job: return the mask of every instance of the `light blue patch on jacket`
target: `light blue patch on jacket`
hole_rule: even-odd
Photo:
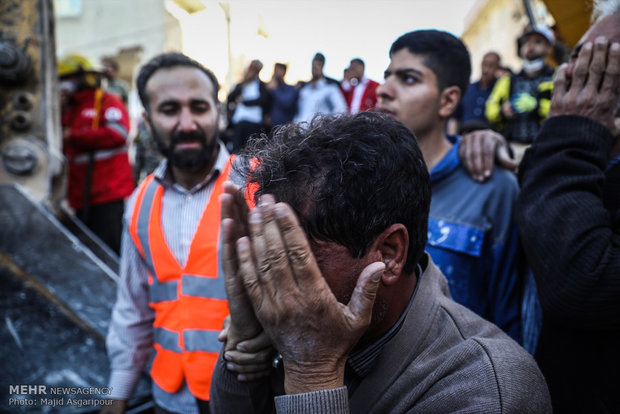
[[[480,230],[472,227],[430,218],[428,224],[428,245],[467,254],[473,256],[480,257],[484,238],[484,233]]]

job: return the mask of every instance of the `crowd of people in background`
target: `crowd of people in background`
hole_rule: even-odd
[[[275,63],[270,81],[261,81],[262,61],[253,59],[221,108],[216,96],[220,86],[211,71],[182,54],[158,55],[141,69],[137,87],[145,112],[138,128],[132,174],[129,156],[128,86],[118,79],[119,64],[106,57],[103,85],[90,64],[76,55],[60,62],[65,153],[69,162],[69,201],[79,217],[121,257],[121,282],[108,339],[116,412],[123,411],[154,346],[156,355],[150,367],[156,404],[168,412],[265,412],[321,406],[338,413],[372,408],[378,412],[405,412],[416,406],[434,412],[438,407],[489,412],[551,412],[551,402],[556,412],[617,412],[620,360],[613,353],[619,343],[617,215],[618,210],[617,157],[620,57],[620,1],[600,0],[595,9],[595,20],[566,65],[549,64],[556,40],[550,28],[528,24],[516,41],[522,68],[514,73],[502,66],[502,53],[488,50],[482,58],[480,79],[470,83],[470,54],[461,40],[445,32],[423,29],[403,34],[390,46],[390,62],[380,83],[367,77],[363,58],[352,58],[339,81],[324,75],[326,57],[320,52],[312,56],[310,80],[286,83],[287,64]],[[336,300],[350,312],[347,324],[334,316]],[[274,267],[291,280],[273,288]],[[295,303],[283,303],[278,289],[298,298]],[[312,356],[337,355],[331,366]],[[341,343],[332,342],[324,333],[340,332]],[[379,358],[386,349],[402,358]],[[425,332],[420,341],[402,335]],[[287,325],[285,316],[297,315],[296,324]],[[312,337],[304,346],[290,338]],[[312,331],[314,319],[326,332]],[[220,116],[226,118],[226,128],[219,130]],[[322,368],[296,372],[296,366]],[[199,313],[217,315],[205,322]]]

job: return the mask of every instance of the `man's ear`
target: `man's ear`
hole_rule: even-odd
[[[444,89],[441,93],[439,107],[439,113],[440,117],[444,118],[448,118],[456,109],[461,98],[461,89],[457,86],[449,86]]]
[[[377,238],[373,244],[373,248],[377,251],[380,256],[380,260],[386,264],[386,268],[382,278],[383,284],[388,285],[394,284],[399,280],[406,262],[409,245],[409,238],[407,228],[402,224],[398,223],[392,225],[381,233]]]

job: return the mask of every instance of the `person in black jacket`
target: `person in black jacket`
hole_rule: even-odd
[[[620,268],[620,148],[618,139],[620,135],[620,0],[595,1],[598,19],[581,40],[568,64],[558,70],[548,118],[520,166],[521,191],[517,211],[525,251],[535,277],[543,310],[543,322],[536,358],[549,384],[555,413],[599,413],[620,412]]]
[[[252,134],[266,131],[264,123],[265,116],[269,113],[271,102],[271,95],[264,82],[259,79],[259,74],[262,69],[263,65],[259,60],[252,60],[245,73],[242,82],[238,84],[229,95],[227,101],[227,107],[230,125],[232,125],[233,131],[231,152],[237,153],[244,146],[247,139]]]

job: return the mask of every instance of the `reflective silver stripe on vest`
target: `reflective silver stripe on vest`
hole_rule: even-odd
[[[163,283],[158,281],[154,277],[154,281],[149,287],[149,296],[150,302],[158,302],[169,301],[178,299],[177,289],[178,281],[164,282]]]
[[[224,277],[222,277],[223,273],[220,273],[220,277],[211,278],[186,274],[182,274],[182,283],[181,292],[183,295],[218,299],[227,300]]]
[[[128,146],[124,146],[122,147],[102,150],[98,150],[94,152],[94,159],[97,160],[109,159],[119,154],[128,152]],[[77,164],[83,164],[89,162],[89,154],[81,154],[73,158],[73,162]]]
[[[150,222],[150,214],[154,199],[155,193],[159,185],[160,184],[154,179],[149,183],[145,192],[142,204],[139,211],[137,226],[137,233],[143,249],[145,256],[146,265],[154,280],[154,283],[158,283],[155,273],[153,263],[150,247],[148,234]]]
[[[184,346],[186,351],[202,351],[218,353],[221,349],[222,343],[218,341],[217,336],[218,338],[219,331],[202,330],[185,330],[183,333]]]
[[[177,332],[171,331],[164,328],[158,327],[160,328],[153,328],[154,338],[154,342],[157,343],[167,350],[179,353],[183,352],[179,345],[179,336]]]
[[[116,132],[126,140],[128,137],[128,131],[122,124],[115,122],[107,122],[105,126],[111,129],[112,129]]]

